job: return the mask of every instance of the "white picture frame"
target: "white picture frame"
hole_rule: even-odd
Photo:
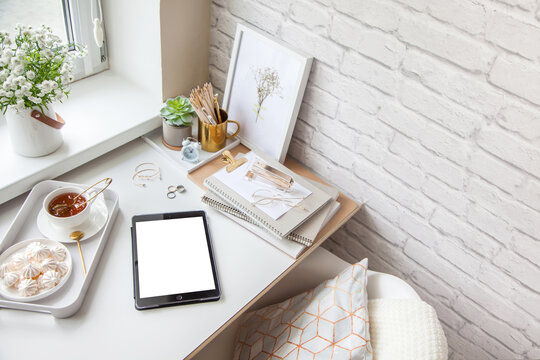
[[[242,143],[248,147],[261,150],[282,163],[285,159],[303,97],[312,64],[313,58],[257,30],[243,24],[238,24],[235,37],[223,100],[223,107],[228,113],[228,118],[238,121],[241,125],[239,137]]]

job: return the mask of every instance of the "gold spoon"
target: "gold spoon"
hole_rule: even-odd
[[[80,240],[84,237],[84,233],[81,231],[73,231],[69,236],[71,239],[76,241],[77,242],[81,260],[82,265],[83,269],[84,275],[86,275],[86,269],[84,260],[80,244],[79,240]]]

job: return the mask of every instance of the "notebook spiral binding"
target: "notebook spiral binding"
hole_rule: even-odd
[[[282,233],[277,229],[263,219],[248,210],[244,211],[246,212],[242,212],[244,216],[248,216],[252,218],[250,222],[261,226],[275,234],[279,237],[284,237]],[[216,188],[211,182],[205,181],[205,185],[209,187],[213,191],[221,197],[237,207],[242,209],[242,205],[237,202],[237,201],[221,190]]]
[[[225,212],[232,215],[237,217],[250,223],[258,226],[264,229],[262,226],[241,211],[231,206],[222,203],[206,196],[201,197],[202,202],[220,211]],[[311,246],[313,242],[306,238],[293,232],[286,236],[285,238],[289,240],[294,241],[303,245],[307,246]]]

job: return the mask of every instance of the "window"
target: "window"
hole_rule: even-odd
[[[105,40],[100,47],[96,44],[94,33],[104,32],[102,8],[100,0],[1,0],[0,4],[0,29],[12,33],[16,23],[31,25],[35,28],[45,24],[51,27],[54,33],[67,43],[74,43],[86,46],[88,50],[88,55],[81,59],[77,59],[74,65],[73,79],[77,80],[102,71],[108,68],[108,60]]]
[[[81,59],[75,64],[75,69],[74,76],[75,80],[100,72],[108,68],[108,59],[106,51],[106,45],[104,33],[103,18],[101,0],[55,0],[64,2],[64,13],[71,16],[65,16],[67,29],[71,25],[74,43],[81,44],[87,46],[88,52],[87,56]],[[94,34],[100,31],[103,33],[103,43],[98,47]]]

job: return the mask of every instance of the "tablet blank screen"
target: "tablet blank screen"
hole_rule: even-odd
[[[217,289],[214,281],[208,246],[202,217],[181,218],[164,220],[145,221],[136,223],[139,282],[140,297],[143,298]]]

